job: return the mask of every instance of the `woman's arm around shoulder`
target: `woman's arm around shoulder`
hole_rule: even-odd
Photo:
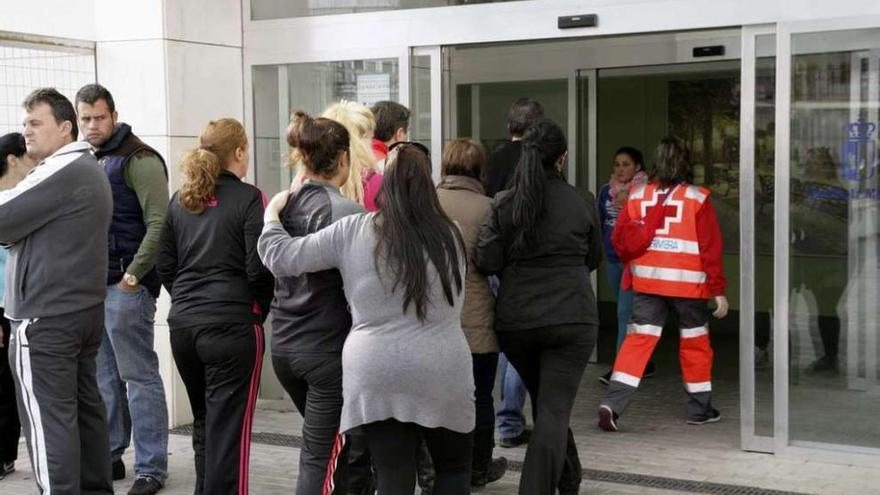
[[[266,210],[265,224],[257,246],[261,260],[276,277],[293,276],[340,267],[345,249],[355,236],[361,235],[362,223],[370,221],[371,215],[363,213],[345,216],[322,230],[303,237],[290,237],[278,219],[277,214],[287,201],[286,192],[282,192],[272,200]]]

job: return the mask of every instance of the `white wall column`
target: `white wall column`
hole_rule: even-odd
[[[178,162],[184,152],[198,145],[198,136],[209,120],[227,117],[243,120],[242,25],[240,0],[152,0],[136,2],[116,2],[109,0],[95,0],[96,58],[98,82],[107,87],[114,96],[120,120],[131,125],[135,133],[162,154],[169,168],[171,193],[180,185]],[[172,358],[169,332],[166,320],[170,302],[164,290],[158,304],[155,332],[155,347],[159,357],[161,373],[165,387],[171,426],[191,422],[191,413],[187,397]]]

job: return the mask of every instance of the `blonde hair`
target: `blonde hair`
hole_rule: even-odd
[[[201,134],[199,148],[188,151],[183,156],[180,167],[184,180],[179,192],[179,201],[182,206],[192,213],[197,214],[203,212],[214,195],[217,179],[221,171],[237,149],[243,149],[247,147],[247,138],[245,130],[241,123],[231,118],[225,118],[209,122]]]
[[[342,100],[331,105],[323,112],[322,117],[333,120],[343,125],[349,133],[350,137],[349,153],[350,157],[350,165],[348,181],[339,189],[344,196],[362,205],[364,204],[363,180],[365,175],[372,170],[375,160],[370,144],[375,128],[375,120],[372,113],[368,107],[353,101]],[[298,187],[303,178],[302,156],[295,148],[291,155],[291,163],[297,167],[297,174],[293,181],[293,187]]]

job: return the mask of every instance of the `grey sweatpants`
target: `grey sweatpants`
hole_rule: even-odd
[[[18,392],[18,407],[38,489],[43,494],[113,494],[108,437],[104,407],[97,387],[95,358],[102,339],[104,311],[102,304],[93,308],[57,317],[28,319],[13,322],[9,356]]]

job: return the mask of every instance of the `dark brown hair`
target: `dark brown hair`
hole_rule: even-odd
[[[60,125],[65,121],[71,122],[71,136],[74,141],[78,138],[78,129],[76,113],[72,104],[66,97],[54,88],[38,88],[29,94],[22,105],[25,110],[30,111],[39,103],[44,103],[49,105],[56,124]]]
[[[451,307],[454,303],[453,289],[457,295],[461,293],[463,280],[459,265],[464,255],[464,243],[459,229],[442,210],[431,175],[431,163],[424,151],[411,144],[400,145],[397,157],[386,166],[384,180],[377,198],[379,210],[374,219],[374,227],[378,240],[374,254],[375,262],[378,270],[379,258],[384,258],[394,279],[392,291],[402,286],[404,291],[403,310],[405,314],[410,304],[415,306],[417,316],[422,321],[426,320],[431,284],[427,268],[429,262],[436,268],[446,301]]]
[[[341,154],[349,151],[350,143],[350,136],[348,130],[341,124],[331,119],[320,117],[315,119],[300,109],[293,113],[292,120],[293,124],[287,136],[288,144],[296,150],[302,163],[313,173],[325,178],[331,178],[336,174]]]
[[[513,102],[509,110],[507,122],[508,130],[511,136],[523,136],[527,129],[536,122],[544,117],[544,109],[540,102],[530,98],[520,98]]]
[[[447,145],[442,157],[441,166],[441,174],[444,178],[449,175],[467,176],[481,181],[483,172],[486,166],[486,156],[482,146],[474,141],[467,139],[456,139]]]
[[[86,85],[79,89],[75,96],[75,102],[78,106],[78,103],[83,102],[90,105],[94,105],[96,101],[103,100],[106,102],[108,109],[111,114],[115,111],[115,103],[111,93],[106,88],[99,84],[94,83]]]
[[[655,165],[650,175],[650,180],[658,183],[665,188],[684,182],[691,182],[693,178],[692,166],[690,162],[690,152],[685,142],[674,136],[667,136],[661,140],[655,151]]]
[[[374,137],[379,140],[385,142],[390,141],[398,129],[409,129],[410,110],[404,106],[396,102],[390,101],[379,101],[372,106],[371,110],[375,118],[376,124],[374,132]]]

